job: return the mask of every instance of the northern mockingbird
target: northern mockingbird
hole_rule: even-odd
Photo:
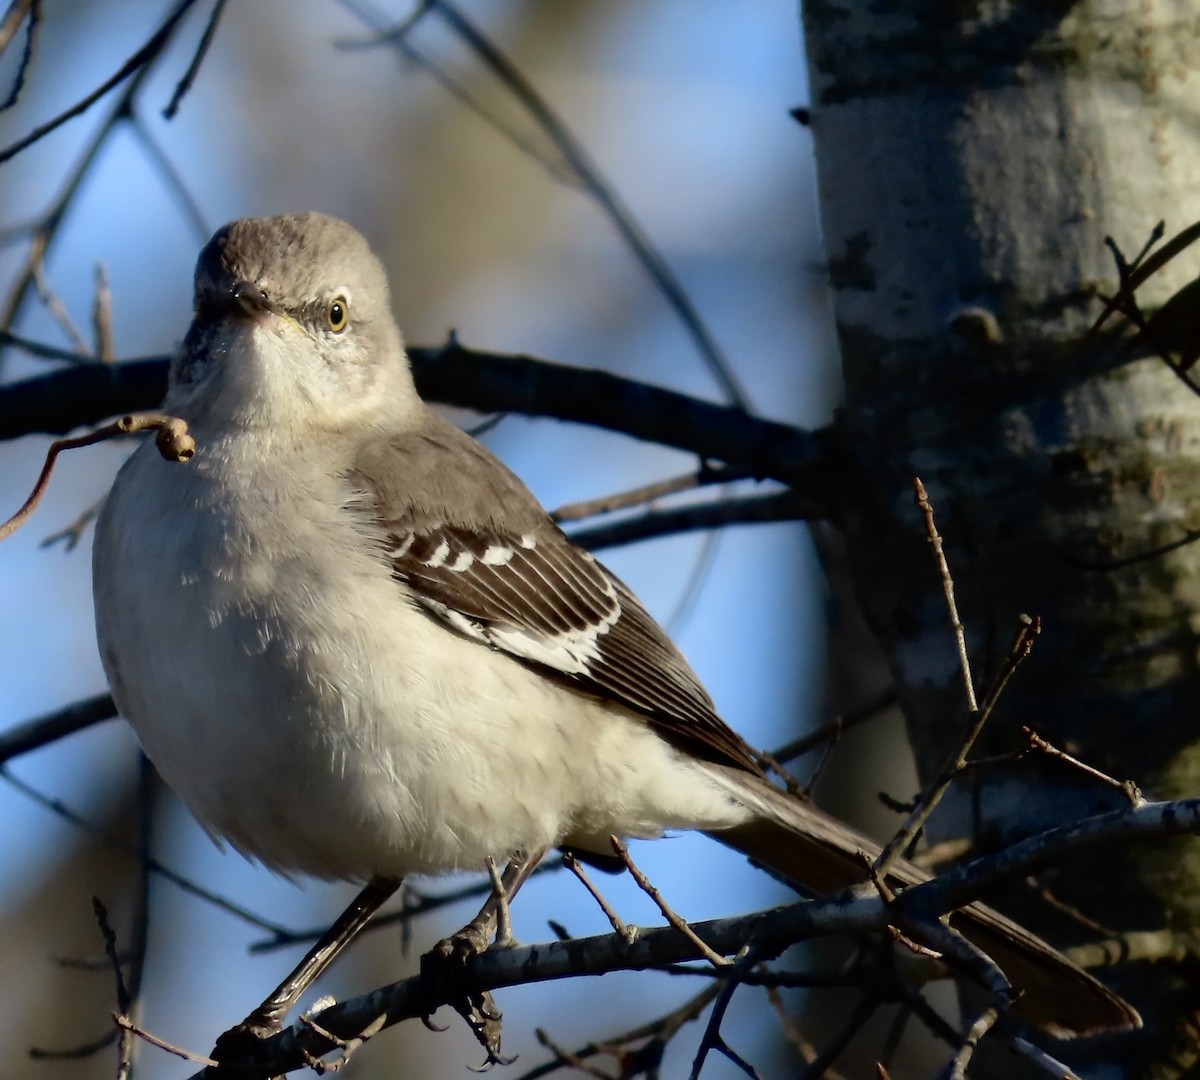
[[[309,214],[237,221],[219,230],[200,255],[195,276],[195,317],[172,367],[165,409],[189,423],[198,451],[188,466],[170,465],[147,443],[122,468],[98,522],[94,559],[96,614],[101,655],[116,701],[164,778],[212,835],[280,873],[371,882],[341,930],[352,933],[405,875],[481,868],[487,858],[560,847],[611,856],[610,836],[653,838],[677,829],[701,829],[815,893],[861,884],[873,842],[766,782],[749,747],[725,725],[683,657],[623,583],[560,531],[524,485],[484,447],[430,410],[418,397],[390,307],[385,272],[360,235],[336,218]],[[984,906],[972,905],[953,924],[995,957],[1025,994],[1018,1006],[1039,1024],[1067,1033],[1137,1025],[1132,1008],[1030,933]],[[279,1025],[299,991],[288,982],[250,1020],[259,1034]],[[925,879],[918,868],[901,862],[889,874],[900,885]],[[331,956],[328,942],[297,971],[313,975]]]

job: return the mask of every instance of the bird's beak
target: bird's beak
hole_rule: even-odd
[[[272,304],[266,291],[254,283],[247,281],[238,281],[231,290],[231,296],[235,304],[235,313],[243,313],[251,318],[260,319],[264,316],[272,314],[278,314],[276,307]]]

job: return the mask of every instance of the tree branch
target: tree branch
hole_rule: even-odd
[[[869,886],[824,899],[803,902],[764,912],[691,924],[691,929],[709,948],[726,956],[735,953],[753,938],[754,948],[764,956],[775,955],[791,944],[820,935],[877,931],[901,917],[907,926],[941,927],[940,916],[970,903],[1003,880],[1024,876],[1094,846],[1150,837],[1200,832],[1200,798],[1150,804],[1092,817],[1043,833],[906,890],[889,903]],[[659,969],[700,957],[702,948],[670,926],[639,930],[633,943],[615,934],[488,951],[465,961],[464,986],[473,993],[619,970]],[[417,975],[321,1011],[320,1024],[339,1038],[351,1039],[384,1016],[383,1027],[431,1013],[448,1002],[430,993],[430,985]],[[334,1048],[310,1028],[300,1023],[263,1042],[262,1073],[264,1077],[298,1068]]]
[[[96,723],[113,718],[118,714],[111,696],[104,694],[74,703],[62,709],[13,726],[0,734],[0,765],[15,757],[50,743]]]
[[[786,424],[758,418],[737,408],[713,404],[683,394],[603,372],[533,358],[469,350],[452,341],[442,348],[411,348],[409,352],[418,389],[427,400],[485,412],[506,411],[589,424],[714,459],[747,465],[755,476],[792,483],[818,460],[817,436]],[[143,358],[113,365],[82,364],[0,388],[0,441],[36,433],[60,434],[115,414],[156,407],[165,393],[167,361],[162,358]]]

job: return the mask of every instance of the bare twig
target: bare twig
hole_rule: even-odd
[[[561,119],[512,62],[455,6],[445,0],[427,0],[425,7],[437,13],[532,116],[603,211],[678,316],[729,402],[744,408],[748,407],[747,398],[705,322],[665,260],[639,226],[615,190],[603,177],[597,165]],[[346,5],[380,34],[380,41],[388,40],[387,28],[370,17],[361,3],[355,2]],[[408,34],[412,23],[407,20],[400,32],[402,37]]]
[[[60,360],[76,364],[81,360],[80,354],[76,351],[29,339],[5,330],[0,330],[0,345],[13,347],[30,355],[45,359]]]
[[[193,5],[196,0],[181,0],[158,29],[121,67],[117,72],[98,87],[48,122],[38,126],[26,136],[0,151],[0,164],[8,160],[70,120],[84,113],[97,101],[136,72],[146,70],[149,63],[161,53],[182,18]]]
[[[942,1075],[948,1080],[965,1080],[967,1067],[983,1037],[992,1029],[999,1017],[998,1008],[992,1007],[983,1011],[972,1024]]]
[[[549,1068],[543,1067],[524,1074],[519,1080],[527,1080],[531,1077],[548,1075],[563,1065],[599,1080],[618,1080],[618,1078],[590,1063],[587,1058],[593,1054],[610,1052],[608,1045],[591,1044],[580,1051],[570,1051],[554,1041],[546,1031],[540,1027],[535,1029],[535,1035],[541,1045],[547,1048],[555,1057]],[[628,1071],[623,1069],[621,1074],[628,1076]]]
[[[610,839],[613,849],[624,864],[637,884],[656,905],[670,925],[690,940],[714,967],[723,968],[732,966],[733,962],[713,949],[698,936],[692,926],[670,907],[657,889],[636,865],[629,854],[627,846],[614,834]]]
[[[216,0],[192,59],[184,75],[176,87],[168,104],[162,111],[162,116],[169,121],[174,118],[184,97],[192,86],[215,35],[221,17],[227,4],[227,0]]]
[[[1135,809],[1144,804],[1145,800],[1138,786],[1131,780],[1121,781],[1084,762],[1055,746],[1029,727],[1023,726],[1021,730],[1028,740],[1030,748],[1040,753],[1064,764],[1103,784],[1114,788],[1123,794]]]
[[[43,538],[38,546],[45,549],[57,543],[62,542],[67,552],[73,551],[82,539],[87,528],[98,515],[108,495],[102,497],[83,511],[69,524]]]
[[[121,1014],[114,1014],[113,1019],[118,1027],[129,1031],[146,1042],[175,1056],[187,1061],[209,1068],[218,1068],[220,1064],[211,1058],[183,1049],[164,1040],[140,1027],[130,1018]]]
[[[730,1047],[721,1033],[721,1026],[734,994],[741,984],[739,976],[752,964],[748,952],[743,950],[736,964],[724,973],[725,977],[716,998],[693,1062],[689,1080],[698,1080],[708,1055],[714,1049],[721,1053],[754,1080],[758,1080],[758,1072]]]
[[[1200,529],[1189,529],[1180,537],[1175,540],[1128,555],[1108,560],[1090,559],[1076,555],[1074,552],[1059,552],[1061,556],[1072,565],[1084,570],[1096,572],[1109,572],[1140,563],[1154,560],[1190,545],[1200,539]]]
[[[808,496],[798,492],[789,491],[769,495],[736,497],[665,510],[653,510],[619,522],[575,530],[569,534],[575,543],[593,550],[611,548],[652,538],[692,531],[718,528],[725,525],[810,520],[822,513]]]
[[[29,23],[21,56],[11,89],[6,99],[0,105],[0,111],[7,110],[16,103],[25,84],[25,79],[32,57],[34,44],[41,19],[42,7],[40,0],[13,0],[0,25],[0,55],[5,51],[21,25],[28,15]]]
[[[587,875],[578,859],[568,851],[562,854],[562,863],[584,886],[604,913],[616,933],[630,944],[637,938],[633,928],[626,925]]]
[[[721,986],[715,981],[699,993],[660,1017],[612,1038],[597,1042],[591,1042],[578,1050],[566,1053],[558,1060],[538,1066],[521,1076],[516,1080],[537,1080],[556,1071],[562,1066],[603,1054],[617,1057],[622,1067],[622,1077],[650,1075],[659,1067],[665,1047],[682,1028],[698,1019],[719,994]],[[557,1053],[559,1049],[540,1028],[537,1033],[539,1041]],[[644,1045],[632,1051],[630,1045],[645,1040]]]
[[[976,713],[978,709],[965,638],[965,631],[958,613],[955,596],[953,579],[946,560],[943,541],[936,524],[932,505],[922,481],[914,477],[914,485],[916,502],[925,519],[927,537],[933,551],[943,588],[947,608],[954,632],[969,713]]]
[[[278,934],[285,933],[281,927],[219,895],[205,889],[172,870],[158,860],[148,855],[137,845],[130,844],[108,833],[68,807],[65,803],[41,792],[0,765],[0,778],[27,797],[74,826],[98,838],[105,846],[141,860],[148,870],[177,886],[183,891],[204,901],[265,932]]]
[[[1200,221],[1180,231],[1155,253],[1137,261],[1137,266],[1126,266],[1122,258],[1118,262],[1118,272],[1122,278],[1119,292],[1107,302],[1100,316],[1096,319],[1085,338],[1085,342],[1097,335],[1109,318],[1117,312],[1126,313],[1137,288],[1188,247],[1200,240]],[[1163,222],[1159,222],[1151,237],[1151,244],[1161,235]],[[1110,250],[1115,250],[1115,244],[1110,243]]]
[[[897,700],[894,688],[890,687],[874,698],[854,709],[845,711],[842,715],[801,737],[790,741],[772,752],[772,756],[781,761],[790,761],[821,747],[830,741],[839,739],[842,733],[867,720],[873,719],[896,704]]]
[[[1049,1075],[1059,1080],[1082,1080],[1069,1066],[1054,1058],[1043,1050],[1018,1035],[1009,1035],[1007,1041],[1014,1050],[1038,1066]]]
[[[112,300],[107,272],[102,262],[97,262],[95,269],[94,280],[95,287],[92,314],[94,341],[93,353],[100,362],[107,365],[114,363],[116,359],[112,321]]]
[[[33,228],[29,251],[14,280],[0,311],[0,329],[9,330],[29,293],[37,260],[49,253],[58,234],[60,226],[104,146],[120,123],[130,117],[135,96],[153,68],[153,63],[195,0],[179,0],[158,31],[142,51],[147,53],[143,62],[135,68],[125,87],[76,160],[58,195]],[[10,156],[46,133],[49,128],[43,126],[25,140],[6,151]],[[77,113],[92,104],[86,99],[74,107]],[[120,406],[99,415],[109,415],[129,406]],[[146,402],[147,407],[156,406],[159,398]],[[71,118],[65,114],[52,124]]]
[[[148,127],[136,113],[130,112],[129,127],[141,145],[152,166],[158,171],[168,190],[174,197],[199,243],[206,242],[213,230],[209,225],[199,204],[183,176]]]
[[[91,355],[91,351],[73,321],[65,305],[53,290],[45,276],[43,238],[36,235],[33,246],[33,261],[32,270],[34,287],[42,304],[68,340],[77,354],[76,359]]]
[[[815,1047],[808,1041],[789,1015],[778,988],[772,985],[765,985],[765,992],[784,1037],[797,1051],[805,1062],[809,1063],[816,1055]]]
[[[879,1006],[878,998],[868,994],[861,997],[842,1026],[800,1074],[801,1080],[819,1080],[827,1075],[828,1070],[857,1036]]]
[[[0,525],[0,540],[5,539],[22,526],[36,508],[46,490],[57,456],[63,451],[88,446],[121,435],[135,434],[152,430],[158,431],[157,444],[164,458],[185,463],[195,454],[195,444],[187,429],[187,423],[179,418],[157,413],[138,413],[127,415],[112,423],[82,436],[57,440],[51,444],[42,470],[30,494],[20,509],[10,518]]]
[[[551,515],[556,522],[563,523],[606,514],[651,502],[669,495],[704,487],[745,479],[751,475],[749,470],[742,468],[716,468],[705,465],[695,471],[614,494],[564,505],[555,510]]]
[[[923,791],[903,824],[876,859],[875,866],[878,873],[882,875],[895,859],[903,853],[917,836],[953,781],[969,766],[968,757],[991,716],[1000,696],[1016,669],[1027,656],[1040,631],[1040,620],[1023,615],[1018,619],[1018,628],[1005,665],[987,697],[983,710],[973,710],[970,725],[935,781]]]
[[[116,936],[109,923],[106,909],[99,897],[93,897],[93,909],[104,941],[105,953],[109,961],[114,977],[118,1014],[123,1016],[128,1014],[133,998],[126,984],[116,944]],[[132,1045],[129,1030],[121,1027],[121,1032],[118,1059],[117,1080],[127,1080],[132,1068]]]
[[[432,7],[428,2],[422,2],[396,26],[373,32],[367,39],[343,38],[335,40],[335,45],[343,50],[377,48],[382,42],[392,46],[407,60],[426,71],[450,96],[479,117],[520,152],[535,160],[556,182],[578,189],[583,187],[581,180],[557,153],[549,152],[544,140],[529,136],[505,116],[502,109],[494,106],[493,95],[476,93],[468,82],[457,78],[419,47],[412,32]],[[387,17],[359,0],[341,0],[343,5],[374,26],[382,26]]]

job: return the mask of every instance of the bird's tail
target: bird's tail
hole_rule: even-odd
[[[862,854],[872,858],[880,851],[877,844],[804,801],[784,793],[753,774],[716,765],[721,781],[742,802],[752,807],[759,816],[746,824],[709,834],[810,893],[829,894],[863,883],[867,876]],[[1141,1027],[1141,1017],[1131,1005],[1055,949],[1007,917],[979,902],[954,913],[950,924],[994,960],[1021,995],[1013,1008],[1029,1021],[1061,1037]],[[888,871],[889,884],[912,885],[929,880],[930,875],[909,861],[899,860]]]

